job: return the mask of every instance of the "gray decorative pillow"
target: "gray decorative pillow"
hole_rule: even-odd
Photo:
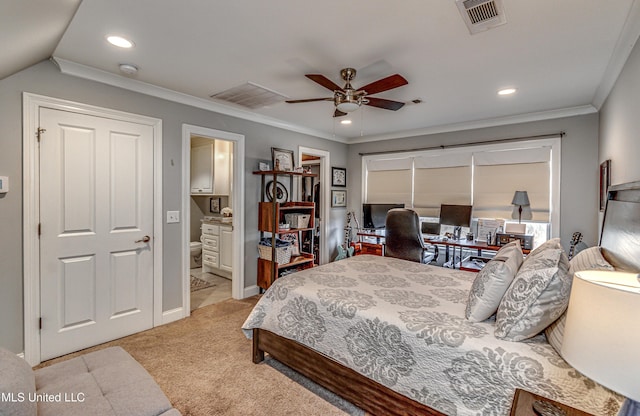
[[[568,274],[569,262],[558,238],[549,241],[536,249],[527,256],[499,305],[496,320],[495,337],[511,341],[519,341],[535,336],[558,318],[567,308],[571,286],[571,278]]]
[[[610,265],[602,255],[599,247],[590,247],[579,252],[569,261],[569,275],[572,279],[575,272],[586,270],[608,270],[613,271],[614,267]],[[566,318],[566,310],[559,318],[545,329],[545,334],[548,341],[557,352],[560,354],[562,342]]]
[[[35,376],[30,366],[27,362],[10,351],[0,348],[0,391],[4,394],[13,394],[13,400],[0,400],[0,415],[15,416],[35,416],[37,413],[37,402],[28,399],[29,395],[33,395],[36,391],[35,384]],[[19,394],[23,394],[21,402]]]
[[[497,252],[496,256],[485,265],[478,273],[473,283],[469,296],[465,313],[466,318],[472,322],[480,322],[486,320],[496,312],[504,294],[509,287],[522,263],[523,263],[523,254],[520,246],[520,242],[516,240],[505,245]]]

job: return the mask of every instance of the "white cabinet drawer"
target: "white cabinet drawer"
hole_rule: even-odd
[[[219,266],[219,260],[218,253],[216,252],[211,252],[204,250],[203,251],[202,260],[204,265],[216,268],[220,267]]]
[[[202,242],[202,246],[203,250],[208,250],[217,252],[219,248],[219,236],[215,235],[203,235]]]
[[[205,235],[219,235],[219,227],[220,226],[211,224],[203,223],[201,227],[202,234]]]

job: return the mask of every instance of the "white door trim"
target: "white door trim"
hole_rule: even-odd
[[[162,228],[162,120],[106,108],[23,92],[23,99],[23,248],[24,292],[24,350],[25,360],[33,366],[40,363],[40,334],[39,329],[40,307],[40,287],[39,270],[40,254],[38,234],[38,227],[40,215],[39,150],[36,132],[39,126],[39,112],[42,107],[147,125],[153,127],[154,155],[154,238],[153,242],[154,262],[153,280],[154,284],[153,326],[162,325],[162,249],[163,245]]]
[[[298,147],[298,166],[302,166],[302,153],[321,157],[319,180],[320,178],[322,193],[321,197],[320,218],[322,219],[321,240],[321,245],[319,264],[324,264],[329,263],[329,258],[330,248],[329,244],[330,226],[330,191],[331,187],[330,152],[324,150],[300,146]]]
[[[183,317],[190,316],[190,251],[189,247],[190,237],[190,166],[191,136],[196,135],[213,139],[220,139],[233,142],[233,159],[232,163],[233,169],[232,189],[233,223],[233,233],[234,249],[232,279],[232,298],[241,299],[259,292],[245,289],[244,284],[244,211],[245,175],[244,166],[245,144],[245,136],[240,134],[212,129],[195,125],[183,124],[182,131],[182,209],[183,215],[181,248],[182,246],[183,294]]]

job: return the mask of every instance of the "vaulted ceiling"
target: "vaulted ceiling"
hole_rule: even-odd
[[[407,136],[431,132],[589,113],[599,110],[640,32],[640,0],[539,0],[533,1],[503,0],[505,24],[471,35],[454,0],[425,1],[349,0],[300,1],[296,0],[245,1],[193,0],[11,0],[2,2],[0,17],[0,35],[4,42],[0,55],[0,79],[52,55],[64,72],[147,92],[158,86],[165,92],[214,110],[331,139],[350,142]],[[407,103],[396,112],[367,106],[335,119],[332,101],[289,104],[284,100],[331,97],[333,92],[304,76],[319,73],[341,87],[340,70],[346,67],[356,68],[355,88],[396,73],[406,78],[409,84],[379,93],[375,97]],[[249,83],[276,94],[277,101],[252,109],[211,98],[215,94]],[[106,42],[106,35],[122,35],[135,43],[132,49],[119,49]],[[120,71],[119,64],[132,64],[139,70],[131,76]],[[509,87],[517,89],[513,95],[498,96],[498,90]],[[338,123],[350,118],[350,126]]]

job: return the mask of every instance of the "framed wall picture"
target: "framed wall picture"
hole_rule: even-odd
[[[259,160],[258,165],[260,171],[269,171],[271,170],[272,162],[267,160]]]
[[[217,197],[215,198],[210,198],[210,212],[216,214],[220,214],[221,208],[221,198]]]
[[[295,167],[294,156],[294,152],[290,150],[284,149],[275,148],[271,147],[272,155],[273,170],[288,171],[293,171]]]
[[[605,209],[608,196],[608,188],[610,185],[610,180],[611,160],[607,160],[602,162],[600,166],[600,200],[599,209],[602,213]]]
[[[332,186],[342,187],[346,187],[346,169],[344,168],[332,167]]]
[[[347,190],[332,190],[331,193],[331,206],[334,207],[346,207]]]

